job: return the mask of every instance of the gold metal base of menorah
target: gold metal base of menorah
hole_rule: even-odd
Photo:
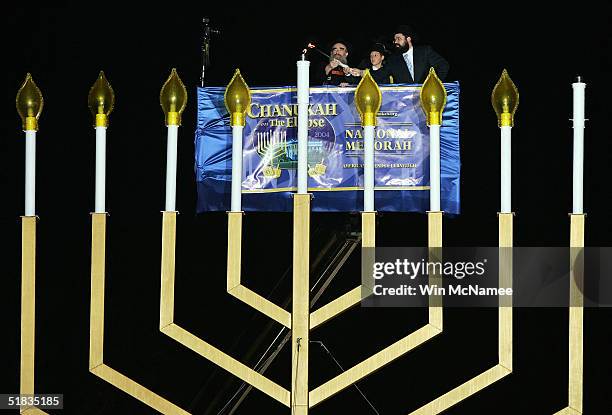
[[[425,326],[361,362],[310,392],[308,390],[308,332],[360,302],[360,286],[310,314],[308,282],[310,195],[294,195],[294,303],[289,326],[292,330],[292,392],[288,391],[176,324],[173,317],[174,301],[174,268],[176,229],[176,212],[163,212],[162,249],[162,284],[160,310],[160,327],[161,331],[192,350],[301,414],[307,414],[309,409],[377,370],[441,332],[442,320],[442,307],[429,308],[430,322]],[[104,364],[103,352],[104,275],[106,214],[92,214],[92,295],[90,371],[159,411],[168,414],[187,414],[184,410]],[[510,373],[512,361],[511,328],[511,309],[500,308],[500,357],[498,365],[458,387],[414,412],[415,414],[439,413]],[[241,228],[242,212],[231,212],[228,219],[228,291],[278,321],[285,321],[285,312],[245,287],[237,290],[240,285]],[[441,246],[442,236],[442,212],[430,212],[428,216],[429,224],[429,243],[430,247]],[[363,247],[375,247],[375,212],[363,212],[362,217]],[[512,246],[512,215],[500,215],[500,246]]]
[[[228,217],[228,292],[292,330],[292,391],[289,391],[179,326],[174,320],[174,271],[176,232],[176,212],[163,212],[162,239],[162,282],[160,308],[160,331],[285,405],[293,408],[294,412],[306,414],[309,409],[416,347],[441,332],[442,310],[438,307],[430,309],[430,323],[339,375],[312,391],[308,390],[308,337],[311,330],[358,304],[361,299],[361,287],[357,287],[339,298],[311,313],[309,307],[310,195],[294,195],[294,267],[293,309],[291,314],[240,284],[241,264],[242,212],[229,212]],[[173,414],[187,414],[184,410],[103,363],[104,291],[106,229],[106,214],[92,214],[92,284],[90,350],[90,371],[105,380],[162,413]],[[362,247],[375,247],[375,212],[363,212],[362,217]],[[429,242],[442,241],[442,212],[432,212],[430,216],[431,226]]]
[[[292,344],[292,371],[295,385],[290,392],[174,323],[174,267],[176,232],[176,212],[163,212],[162,241],[162,292],[160,306],[160,331],[289,407],[293,407],[296,413],[305,414],[313,407],[439,333],[442,327],[442,307],[430,307],[428,324],[308,393],[307,380],[308,332],[360,302],[360,286],[313,312],[308,311],[308,262],[310,195],[297,195],[294,204],[294,306],[292,314],[263,299],[257,294],[240,284],[240,259],[241,243],[235,240],[241,238],[242,212],[228,214],[229,249],[228,254],[228,291],[264,313],[294,329]],[[146,404],[164,414],[187,414],[189,413],[104,363],[103,359],[105,254],[107,214],[95,212],[92,216],[91,320],[90,335],[90,371],[94,374]],[[34,393],[35,277],[36,235],[36,217],[22,217],[22,307],[21,394]],[[412,412],[412,414],[438,414],[504,377],[512,372],[512,307],[503,305],[499,310],[498,349],[498,362],[495,366]],[[569,373],[568,406],[556,414],[582,414],[583,375],[582,339],[583,335],[583,315],[581,283],[574,276],[570,290],[571,299],[569,333]],[[499,214],[499,247],[512,247],[513,214]],[[428,212],[430,249],[442,243],[442,213]],[[375,247],[375,212],[363,212],[362,217],[363,247]],[[585,215],[571,215],[571,248],[584,247],[584,227]],[[500,260],[500,285],[511,286],[511,257],[502,252]],[[583,269],[577,269],[577,256],[580,250],[573,250],[570,265],[573,274],[582,273]],[[21,411],[28,414],[46,414],[41,409],[25,406]],[[292,318],[287,323],[287,314]]]

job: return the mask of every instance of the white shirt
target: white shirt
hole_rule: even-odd
[[[403,57],[407,65],[409,71],[413,79],[414,79],[414,73],[413,52],[413,48],[411,47],[407,52],[403,53]]]

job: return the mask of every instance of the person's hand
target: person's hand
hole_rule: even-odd
[[[329,64],[332,69],[337,67],[340,63],[340,61],[336,59],[332,59]]]
[[[343,67],[343,71],[345,75],[349,75],[351,72],[351,68],[349,67]]]
[[[360,77],[363,76],[363,71],[357,68],[350,68],[350,71],[349,71],[352,76]]]

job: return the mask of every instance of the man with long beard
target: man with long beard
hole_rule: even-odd
[[[347,43],[342,41],[337,41],[331,45],[330,61],[325,68],[325,77],[324,84],[328,85],[347,86],[351,84],[359,83],[360,77],[351,75],[347,60],[349,52],[349,49]]]
[[[393,78],[393,83],[423,83],[427,77],[430,67],[434,68],[439,78],[444,82],[449,70],[449,63],[441,56],[429,45],[422,45],[416,44],[417,36],[410,26],[406,25],[401,25],[395,30],[394,35],[393,42],[396,52],[389,60],[388,65],[388,69]]]

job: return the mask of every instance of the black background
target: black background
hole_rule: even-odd
[[[36,393],[64,393],[66,413],[95,414],[147,414],[156,412],[88,372],[90,213],[93,207],[94,133],[86,96],[100,69],[104,70],[118,97],[108,133],[107,208],[111,215],[108,224],[105,363],[195,414],[216,413],[214,399],[232,377],[158,331],[161,216],[164,201],[166,131],[158,93],[171,68],[176,67],[190,92],[179,138],[176,322],[241,360],[249,346],[248,331],[264,327],[268,320],[225,293],[226,213],[195,214],[195,183],[193,173],[193,134],[196,122],[196,86],[200,78],[201,18],[206,15],[222,33],[213,39],[208,85],[225,86],[237,66],[251,86],[295,84],[295,61],[308,40],[325,44],[340,35],[356,46],[348,58],[357,64],[370,40],[381,34],[390,36],[394,25],[412,21],[427,42],[451,62],[449,79],[461,82],[461,216],[445,219],[445,245],[496,246],[499,199],[499,133],[489,95],[503,68],[507,68],[522,95],[513,133],[513,202],[516,246],[562,246],[568,244],[571,203],[571,82],[578,73],[587,81],[585,177],[586,244],[590,246],[609,246],[612,233],[609,180],[612,150],[608,128],[611,36],[609,17],[600,9],[536,12],[527,8],[507,9],[492,3],[488,10],[450,11],[442,7],[394,9],[392,4],[369,7],[359,13],[349,4],[296,8],[237,7],[228,3],[225,12],[176,5],[161,9],[4,9],[1,19],[2,41],[0,188],[0,234],[2,249],[2,338],[0,393],[17,393],[19,388],[20,216],[23,212],[24,140],[13,99],[27,72],[31,72],[46,99],[37,142],[37,212],[38,216]],[[497,310],[446,310],[443,333],[358,384],[382,414],[406,414],[497,363]],[[567,405],[567,309],[516,309],[514,313],[514,373],[447,411],[451,414],[552,413]],[[346,368],[426,323],[426,310],[356,309],[313,332],[310,338],[324,341]],[[244,283],[261,293],[268,293],[291,262],[291,214],[250,213],[244,218]],[[612,376],[610,309],[590,309],[585,312],[585,365],[584,402],[586,414],[612,414],[612,401],[608,391]],[[426,242],[426,216],[419,214],[380,214],[376,242],[382,246],[415,246]],[[352,387],[313,409],[312,414],[373,413]],[[337,369],[315,344],[311,347],[310,384],[315,387],[337,374]],[[284,414],[290,411],[258,391],[253,391],[237,414]],[[327,301],[359,283],[359,254],[354,255],[322,301]],[[267,375],[290,389],[290,354],[283,352]],[[313,214],[313,227],[332,229],[346,214]]]

